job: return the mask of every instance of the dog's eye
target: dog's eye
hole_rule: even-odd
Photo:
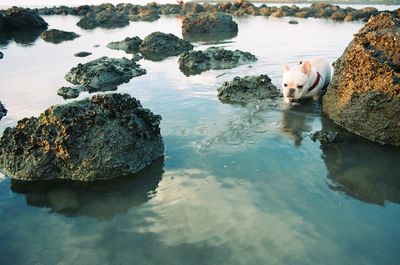
[[[303,85],[298,85],[297,87],[298,89],[302,89],[303,87]]]
[[[287,84],[285,82],[284,86],[287,87]]]

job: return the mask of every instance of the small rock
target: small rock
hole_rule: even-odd
[[[75,54],[74,55],[74,56],[79,57],[86,57],[92,54],[91,52],[81,51],[83,52],[79,52]]]
[[[79,64],[71,69],[65,76],[65,79],[71,83],[77,85],[83,85],[93,92],[98,91],[104,91],[105,88],[112,88],[128,81],[134,77],[142,75],[146,73],[146,70],[142,69],[135,61],[124,58],[119,59],[115,58],[102,57],[84,64]]]
[[[0,54],[0,59],[3,59],[4,55],[1,51]]]
[[[51,30],[47,30],[42,33],[41,36],[41,37],[44,41],[49,42],[56,44],[60,43],[64,41],[72,40],[79,37],[80,35],[73,32],[61,31],[62,30],[52,29]]]
[[[155,60],[161,60],[170,56],[176,56],[186,51],[193,49],[193,45],[189,42],[182,39],[172,34],[168,34],[160,32],[153,32],[144,38],[143,42],[140,44],[139,48],[140,52],[144,55],[146,59]]]
[[[58,89],[57,94],[61,96],[65,99],[69,99],[76,98],[80,95],[81,92],[85,90],[86,89],[82,86],[77,86],[73,87],[60,87],[62,88]]]
[[[186,52],[181,55],[179,59],[180,70],[186,75],[191,75],[200,74],[201,72],[213,69],[213,70],[222,69],[228,69],[236,67],[240,65],[247,64],[257,61],[256,57],[250,53],[237,50],[226,50],[222,48],[216,47],[211,47],[203,51],[192,51]]]
[[[137,36],[130,38],[128,37],[121,41],[112,42],[108,44],[107,45],[108,48],[118,50],[122,50],[126,52],[127,53],[134,53],[138,51],[139,49],[139,45],[144,41],[138,37]]]
[[[287,23],[292,24],[297,24],[300,23],[296,20],[291,20]]]
[[[6,117],[7,111],[4,106],[3,106],[1,102],[0,103],[0,121],[5,115]]]
[[[278,90],[276,86],[272,84],[271,79],[266,75],[261,75],[259,76],[255,76],[235,77],[232,81],[228,82],[224,82],[221,87],[217,89],[218,93],[218,97],[221,102],[228,103],[243,103],[245,104],[252,101],[265,100],[263,99],[271,98],[282,97],[282,93]]]
[[[202,12],[203,13],[190,14],[184,17],[183,21],[182,28],[183,35],[187,34],[200,33],[214,33],[229,32],[238,33],[238,27],[237,23],[233,21],[231,16],[220,12],[216,12],[212,13]]]
[[[317,140],[318,140],[322,143],[332,143],[336,141],[338,136],[338,134],[337,132],[329,131],[317,131],[310,134],[310,136],[311,140],[315,142]]]

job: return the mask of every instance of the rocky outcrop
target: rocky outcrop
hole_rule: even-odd
[[[237,23],[233,21],[231,16],[220,12],[209,13],[207,12],[202,12],[200,13],[192,14],[185,16],[183,20],[182,29],[183,35],[188,35],[200,33],[220,33],[227,32],[235,34],[238,32],[238,27]]]
[[[334,75],[326,94],[323,98],[323,111],[338,124],[350,131],[376,142],[400,146],[400,41],[400,21],[389,14],[382,14],[370,19],[368,23],[361,29],[347,48],[342,56],[334,63],[335,71]]]
[[[168,34],[160,32],[153,32],[144,38],[143,42],[140,44],[139,49],[142,54],[148,59],[153,60],[161,60],[170,56],[176,56],[186,51],[193,49],[193,45],[189,42],[181,39],[173,34]]]
[[[257,61],[256,57],[250,53],[237,50],[226,50],[222,48],[216,47],[211,47],[203,51],[192,51],[186,52],[181,55],[179,59],[180,70],[186,75],[191,75],[200,74],[201,72],[213,69],[215,70],[220,69],[228,69],[236,67],[240,65],[247,64]]]
[[[32,10],[28,8],[22,8],[13,6],[15,7],[10,8],[4,12],[0,11],[0,31],[8,32],[17,31],[21,31],[37,29],[47,29],[48,25],[43,18],[39,16],[38,12],[36,10]]]
[[[157,4],[153,2],[143,6],[130,4],[119,4],[115,6],[111,4],[104,4],[96,6],[85,5],[76,7],[69,7],[63,6],[48,8],[47,7],[39,9],[39,14],[52,15],[68,14],[71,15],[86,16],[89,14],[96,14],[100,12],[105,12],[111,15],[123,16],[133,21],[141,20],[146,21],[153,21],[159,18],[161,14],[178,15],[190,17],[199,14],[214,14],[218,12],[224,14],[228,14],[240,17],[245,16],[263,16],[286,17],[293,17],[306,18],[310,17],[331,19],[341,21],[351,21],[358,20],[367,21],[372,15],[376,15],[382,12],[372,7],[368,7],[360,9],[356,9],[349,7],[344,8],[325,2],[317,2],[308,7],[301,7],[294,5],[288,6],[284,5],[279,7],[262,4],[261,6],[257,6],[250,2],[246,1],[237,1],[236,3],[224,2],[219,2],[212,4],[208,2],[200,3],[186,2],[182,5],[172,4]],[[389,12],[400,19],[400,8]],[[207,24],[209,22],[205,21],[203,23]]]
[[[332,143],[336,141],[338,137],[338,133],[334,131],[328,131],[320,130],[322,131],[317,131],[310,134],[310,139],[315,142],[318,140],[320,143],[327,144]]]
[[[22,180],[63,179],[86,181],[93,181],[101,179],[109,179],[121,176],[131,175],[139,171],[164,154],[164,147],[159,128],[161,117],[142,107],[139,101],[126,94],[109,94],[107,95],[97,95],[92,98],[74,102],[64,105],[53,106],[48,109],[37,118],[33,117],[20,120],[15,128],[7,128],[0,140],[0,167],[14,178]]]
[[[0,121],[5,115],[6,117],[7,111],[4,106],[3,106],[1,102],[0,103]]]
[[[41,38],[47,42],[55,43],[56,44],[60,43],[64,41],[72,40],[76,38],[80,37],[80,35],[73,32],[61,31],[62,30],[52,29],[51,30],[47,30],[45,31],[41,34]]]
[[[83,52],[79,52],[75,54],[74,55],[74,56],[79,57],[86,57],[92,54],[93,53],[89,52],[81,51]]]
[[[259,76],[254,76],[236,77],[231,81],[227,81],[223,83],[221,87],[217,89],[218,93],[218,97],[221,102],[228,103],[235,103],[244,104],[260,100],[264,100],[269,98],[273,98],[282,97],[282,93],[278,90],[276,86],[272,84],[271,79],[266,75],[261,75]]]
[[[97,27],[112,29],[113,28],[123,27],[129,25],[129,19],[127,15],[122,13],[117,12],[112,8],[108,8],[110,9],[105,9],[98,12],[90,12],[80,20],[77,24],[80,27],[84,29],[93,29]]]
[[[84,64],[79,64],[71,69],[65,76],[65,79],[71,83],[77,85],[81,85],[87,88],[91,92],[109,90],[106,88],[113,88],[123,83],[127,82],[134,77],[142,75],[146,73],[146,70],[142,69],[135,61],[124,58],[120,59],[114,58],[102,57]]]
[[[121,41],[118,41],[112,42],[108,44],[107,45],[108,48],[118,50],[122,50],[126,52],[127,53],[134,53],[139,51],[139,47],[143,40],[136,36],[131,38],[129,37],[128,37]]]

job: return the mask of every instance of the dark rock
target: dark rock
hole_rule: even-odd
[[[83,52],[79,52],[75,54],[74,55],[74,56],[79,57],[86,57],[92,54],[93,53],[89,52],[81,51]]]
[[[224,82],[221,87],[217,89],[218,93],[218,97],[221,102],[228,103],[238,103],[245,104],[249,102],[267,99],[270,98],[282,97],[282,93],[278,90],[276,86],[272,84],[271,79],[266,75],[261,75],[259,76],[246,76],[242,78],[237,76],[232,81],[228,82]]]
[[[45,31],[41,34],[41,38],[46,41],[49,42],[57,44],[62,42],[65,41],[72,40],[79,37],[80,35],[73,32],[61,31],[62,30],[52,29],[51,30],[47,30]]]
[[[148,21],[150,22],[158,20],[160,17],[158,9],[153,9],[146,7],[148,8],[140,8],[138,14],[136,15],[129,15],[129,20],[134,21]]]
[[[130,38],[128,37],[126,38],[122,41],[110,42],[112,43],[107,44],[107,47],[111,49],[122,50],[126,52],[127,53],[133,53],[138,52],[139,48],[139,45],[144,41],[138,37],[137,36]]]
[[[369,21],[356,35],[343,54],[334,64],[335,70],[333,78],[323,99],[323,111],[338,124],[350,131],[369,139],[384,144],[390,144],[400,146],[400,44],[400,21],[387,13],[372,17]]]
[[[336,141],[338,136],[338,133],[333,131],[317,131],[310,134],[310,136],[311,140],[315,142],[317,140],[318,140],[322,143],[332,143]]]
[[[203,12],[204,13],[192,14],[185,17],[184,16],[182,28],[183,35],[187,34],[202,33],[220,33],[225,32],[238,33],[238,27],[237,23],[233,21],[231,16],[225,14],[220,12],[211,13],[207,13]]]
[[[0,121],[5,115],[6,117],[7,111],[4,106],[3,106],[1,102],[0,103]]]
[[[77,24],[80,27],[84,29],[93,29],[97,27],[106,28],[114,28],[123,27],[129,25],[129,20],[128,15],[115,12],[113,9],[106,9],[99,12],[90,12],[80,20]]]
[[[58,89],[57,94],[61,96],[65,99],[69,99],[76,98],[80,95],[81,92],[85,90],[86,89],[82,86],[77,86],[73,87],[60,87],[62,88]]]
[[[121,176],[131,175],[139,171],[164,154],[164,147],[159,128],[161,117],[142,107],[139,101],[126,94],[108,94],[104,95],[97,95],[90,99],[75,101],[65,105],[52,106],[38,117],[25,118],[19,121],[16,127],[6,129],[0,141],[0,167],[14,178],[21,180],[68,179],[83,181],[93,181],[101,179],[109,179]]]
[[[40,29],[47,29],[48,25],[43,18],[39,16],[38,12],[36,10],[32,10],[28,8],[22,8],[13,6],[15,7],[10,8],[6,10],[4,14],[0,12],[0,17],[2,17],[0,20],[0,30],[9,31],[25,30]]]
[[[296,20],[291,20],[287,23],[292,24],[297,24],[300,23]]]
[[[240,65],[247,64],[257,61],[257,58],[249,52],[244,52],[237,50],[234,51],[216,47],[211,47],[203,51],[192,51],[186,52],[181,55],[179,59],[180,70],[186,75],[193,75],[201,73],[201,72],[213,69],[215,70],[220,69],[228,69],[236,67]]]
[[[4,55],[1,51],[0,54],[0,59],[3,59]]]
[[[153,60],[161,60],[167,57],[172,56],[176,56],[186,51],[193,49],[193,45],[187,41],[183,40],[172,34],[168,34],[160,32],[153,32],[144,38],[143,42],[140,44],[139,49],[142,54],[148,59]]]
[[[108,87],[112,88],[123,83],[127,82],[134,77],[142,75],[147,72],[139,66],[135,61],[124,58],[120,59],[114,58],[102,57],[84,64],[79,64],[73,68],[66,74],[65,79],[75,85],[82,85],[93,91],[104,91],[103,89]]]

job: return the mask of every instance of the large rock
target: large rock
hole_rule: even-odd
[[[1,121],[2,117],[6,116],[7,112],[7,111],[4,106],[3,106],[1,102],[0,103],[0,119]]]
[[[256,76],[235,77],[232,81],[228,82],[229,81],[224,82],[221,87],[217,89],[218,93],[218,97],[221,102],[228,103],[237,103],[244,104],[260,100],[264,100],[269,98],[273,98],[282,97],[282,93],[278,90],[276,86],[272,84],[271,79],[266,75],[262,75]]]
[[[228,69],[236,67],[240,65],[247,64],[257,61],[256,57],[250,53],[237,50],[226,50],[222,48],[216,47],[211,47],[203,51],[192,51],[186,52],[181,55],[179,59],[180,70],[186,75],[193,75],[201,73],[201,72],[213,69],[215,70],[220,69]]]
[[[13,6],[15,7],[7,9],[4,13],[0,12],[0,31],[19,31],[23,30],[42,29],[47,29],[48,25],[43,18],[39,16],[38,12],[36,10],[32,10],[28,8],[22,8]]]
[[[56,44],[60,43],[64,41],[72,40],[79,37],[80,35],[73,32],[61,31],[62,30],[52,29],[51,30],[47,30],[45,31],[41,34],[41,38],[47,42],[55,43]]]
[[[326,94],[323,98],[323,111],[338,124],[350,131],[369,139],[384,144],[390,144],[400,146],[400,31],[400,21],[389,14],[382,14],[371,18],[367,24],[361,29],[347,48],[342,56],[334,63],[335,71],[334,75]]]
[[[153,32],[144,38],[143,42],[140,44],[139,49],[142,54],[148,59],[153,60],[160,60],[170,56],[176,56],[186,51],[193,49],[193,45],[189,42],[181,39],[173,34],[168,34],[160,32]]]
[[[183,34],[208,33],[220,33],[224,32],[237,33],[238,31],[238,27],[237,23],[232,20],[232,17],[223,13],[217,12],[210,13],[206,12],[191,14],[184,17],[182,26],[182,30]]]
[[[164,154],[164,147],[159,128],[161,117],[142,107],[139,101],[126,94],[109,94],[107,95],[97,95],[92,98],[74,102],[64,105],[52,106],[38,117],[25,118],[19,121],[16,127],[6,129],[0,141],[0,167],[14,178],[22,180],[63,179],[86,181],[92,181],[130,175],[139,171]]]
[[[90,12],[80,20],[77,24],[80,27],[84,29],[93,29],[97,27],[106,28],[113,28],[124,27],[129,25],[129,19],[127,15],[122,13],[118,13],[111,9],[105,9],[99,12]]]
[[[118,50],[122,50],[126,52],[127,53],[134,53],[139,51],[139,47],[143,40],[136,36],[131,38],[129,37],[128,37],[121,41],[118,41],[112,42],[108,44],[107,45],[108,48]]]
[[[115,58],[102,57],[84,64],[79,64],[71,69],[65,76],[65,79],[71,83],[77,85],[81,85],[88,88],[89,92],[102,91],[107,88],[112,88],[128,81],[134,77],[142,75],[146,73],[146,70],[142,69],[135,61],[124,58],[119,59]]]

